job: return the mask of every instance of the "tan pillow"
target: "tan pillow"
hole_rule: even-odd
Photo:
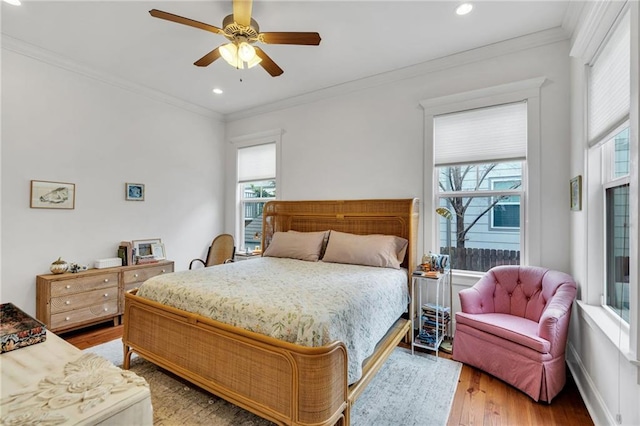
[[[323,241],[325,237],[325,232],[275,232],[270,243],[263,254],[266,257],[272,257],[289,258],[310,261],[318,261],[319,259]]]
[[[331,231],[325,254],[322,260],[326,262],[355,264],[399,269],[406,253],[408,242],[406,239],[395,236],[385,235],[358,235],[339,232],[335,231]]]
[[[323,240],[319,256],[319,260],[320,258],[321,260],[324,255],[328,241],[329,236],[330,232],[329,230],[325,231],[318,231],[322,233],[323,233]],[[294,233],[301,233],[301,231],[290,230],[287,232]],[[309,233],[311,232],[306,232]]]

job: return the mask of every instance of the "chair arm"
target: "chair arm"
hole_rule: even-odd
[[[459,291],[459,297],[461,305],[461,311],[466,313],[475,314],[479,314],[484,313],[482,308],[483,304],[482,302],[483,298],[479,290],[474,287],[472,287]]]
[[[459,296],[461,304],[461,311],[467,313],[473,314],[492,313],[495,311],[495,306],[493,302],[493,293],[495,288],[494,277],[485,274],[473,287],[459,291]]]
[[[198,262],[202,263],[203,267],[206,266],[205,261],[204,261],[201,259],[194,259],[190,262],[189,266],[189,270],[191,270],[194,262]]]
[[[572,305],[575,295],[575,287],[561,286],[549,302],[546,308],[540,318],[538,326],[538,336],[550,342],[550,353],[555,356],[564,353],[567,339]]]

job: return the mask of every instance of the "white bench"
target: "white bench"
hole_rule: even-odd
[[[144,379],[128,371],[119,369],[109,362],[93,354],[84,353],[47,330],[47,341],[4,353],[0,357],[1,388],[0,393],[0,417],[3,423],[7,423],[18,416],[24,420],[42,418],[47,418],[55,424],[74,425],[153,425],[153,413],[149,388]]]

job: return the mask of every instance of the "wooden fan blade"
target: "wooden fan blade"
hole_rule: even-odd
[[[250,26],[251,22],[252,4],[252,0],[233,0],[233,17],[235,22],[240,25],[245,26]]]
[[[277,77],[283,73],[283,71],[264,51],[258,47],[254,46],[256,53],[261,59],[260,65],[273,77]]]
[[[213,50],[195,62],[194,65],[201,67],[205,67],[209,65],[216,60],[221,56],[219,49],[219,47],[218,47]]]
[[[187,18],[162,11],[155,9],[153,9],[148,12],[154,17],[159,18],[189,26],[205,30],[214,33],[225,34],[220,28],[204,23]]]
[[[269,44],[283,44],[306,45],[319,45],[321,40],[319,33],[315,32],[266,32],[258,34],[260,41]]]

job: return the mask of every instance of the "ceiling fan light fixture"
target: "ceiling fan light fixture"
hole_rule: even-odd
[[[233,43],[227,43],[227,44],[220,46],[219,50],[221,55],[223,59],[233,67],[237,67],[238,63],[237,46]]]
[[[238,50],[238,55],[243,62],[250,63],[256,56],[255,48],[250,44],[244,41],[239,43]]]
[[[247,68],[252,68],[261,63],[262,61],[262,59],[256,55],[255,55],[251,61],[246,61]]]

